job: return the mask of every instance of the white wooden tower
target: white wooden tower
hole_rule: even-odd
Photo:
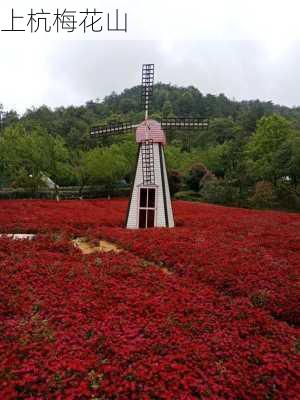
[[[204,118],[165,118],[158,122],[148,117],[150,102],[153,93],[154,71],[154,64],[144,64],[142,72],[142,96],[145,112],[145,120],[141,123],[137,125],[129,123],[118,123],[105,126],[99,126],[91,128],[91,136],[97,138],[109,135],[114,135],[131,132],[136,128],[136,140],[138,147],[135,175],[132,188],[125,225],[129,229],[163,227],[170,228],[174,227],[174,221],[168,181],[164,152],[163,148],[166,144],[166,138],[164,130],[169,129],[182,129],[186,130],[195,129],[208,129],[208,120]]]

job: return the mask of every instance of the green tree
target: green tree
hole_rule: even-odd
[[[210,132],[206,132],[206,137],[209,137],[212,142],[212,143],[223,144],[224,142],[235,138],[238,127],[235,123],[231,118],[215,118],[210,122],[209,131]]]
[[[44,172],[53,180],[55,185],[55,189],[56,199],[59,199],[59,185],[68,185],[76,183],[76,177],[75,172],[70,162],[70,155],[69,151],[66,146],[64,140],[60,137],[54,137],[47,135],[45,139],[47,146],[45,150],[45,163],[46,163]]]
[[[181,170],[184,157],[184,153],[181,152],[179,147],[172,145],[167,145],[165,148],[165,152],[167,168],[169,170],[177,170],[177,171]]]
[[[175,116],[172,104],[170,101],[171,100],[166,100],[163,105],[162,112],[162,117],[165,118],[169,117],[173,117]]]
[[[186,178],[186,180],[188,187],[192,190],[196,192],[198,192],[201,186],[201,180],[206,176],[210,174],[210,173],[207,168],[203,163],[198,162],[191,167]]]
[[[291,156],[289,162],[289,174],[295,187],[299,184],[300,180],[300,135],[299,131],[293,135],[290,139],[289,143],[291,150]]]
[[[10,127],[5,130],[3,135],[1,138],[0,152],[1,162],[3,166],[4,173],[9,180],[10,181],[16,180],[20,181],[24,178],[27,183],[29,176],[35,189],[38,184],[40,175],[40,171],[45,169],[45,160],[43,154],[46,148],[43,142],[43,136],[39,130],[35,129],[30,133],[20,124],[15,127]]]
[[[194,99],[192,94],[190,91],[186,90],[179,98],[178,103],[178,105],[181,111],[181,115],[184,116],[188,116],[192,114],[193,113],[194,103]]]
[[[250,139],[246,147],[245,153],[248,172],[255,180],[270,180],[276,185],[278,179],[286,175],[287,169],[286,145],[293,132],[290,122],[281,116],[275,114],[270,116],[266,116],[260,119],[257,125],[257,129]]]
[[[108,148],[96,148],[89,151],[85,154],[82,161],[83,163],[83,168],[88,178],[88,182],[91,184],[103,184],[106,188],[109,196],[111,192],[114,183],[119,180],[125,177],[129,172],[129,168],[128,161],[118,146],[114,145]]]
[[[168,180],[170,192],[170,195],[173,197],[176,192],[180,191],[181,186],[182,182],[182,176],[178,171],[174,170],[168,170]]]
[[[263,103],[258,100],[253,100],[255,101],[242,102],[240,112],[238,116],[238,120],[244,131],[249,135],[255,131],[257,123],[264,115],[269,115],[272,113],[273,105],[271,102],[267,102]]]
[[[43,175],[47,175],[55,180],[59,180],[63,176],[63,171],[68,164],[69,153],[60,137],[55,138],[47,134],[45,130],[38,126],[33,124],[30,129],[26,129],[23,124],[18,124],[5,129],[3,136],[0,139],[0,158],[2,174],[10,182],[16,181],[16,184],[30,186],[35,192],[43,182]],[[66,171],[65,175],[70,174]]]

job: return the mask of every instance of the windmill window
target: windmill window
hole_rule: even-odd
[[[154,227],[154,210],[148,209],[147,212],[147,227]]]
[[[154,208],[155,206],[155,189],[148,189],[148,208]]]
[[[139,218],[139,228],[146,228],[146,218],[147,210],[145,209],[140,209]]]
[[[154,227],[155,215],[155,205],[156,189],[154,188],[141,188],[140,191],[140,197],[139,220],[139,228],[149,228]]]
[[[147,189],[141,188],[140,191],[140,207],[147,208],[147,193],[148,193]]]

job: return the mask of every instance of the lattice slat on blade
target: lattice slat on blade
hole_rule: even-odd
[[[122,122],[123,123],[109,124],[111,125],[101,126],[91,128],[90,135],[93,137],[105,136],[112,135],[123,134],[132,132],[133,129],[137,127],[137,125],[133,125],[132,123]]]
[[[150,185],[155,184],[154,162],[153,144],[153,140],[147,140],[143,142],[141,148],[142,160],[143,183],[145,185]]]
[[[142,74],[142,99],[145,109],[146,112],[148,112],[152,95],[153,95],[154,72],[154,64],[145,64],[143,65]]]
[[[182,118],[163,118],[161,121],[161,125],[163,129],[195,129],[208,129],[209,125],[209,120],[206,118],[198,118],[184,117]]]

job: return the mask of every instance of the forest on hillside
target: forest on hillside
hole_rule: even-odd
[[[209,117],[209,130],[179,132],[173,131],[167,132],[166,154],[171,194],[178,198],[249,207],[300,210],[300,107],[291,108],[257,100],[245,101],[230,100],[224,95],[204,95],[195,87],[181,87],[160,83],[155,85],[150,117],[157,119],[174,116]],[[0,145],[0,188],[24,188],[36,192],[45,185],[45,176],[50,178],[59,186],[74,186],[101,185],[110,193],[115,185],[131,183],[137,150],[133,133],[95,141],[88,135],[92,126],[123,121],[138,123],[143,120],[144,115],[141,104],[140,85],[125,90],[120,94],[112,93],[103,100],[87,101],[85,105],[50,109],[46,105],[28,110],[20,117],[15,110],[4,110],[1,106]]]

